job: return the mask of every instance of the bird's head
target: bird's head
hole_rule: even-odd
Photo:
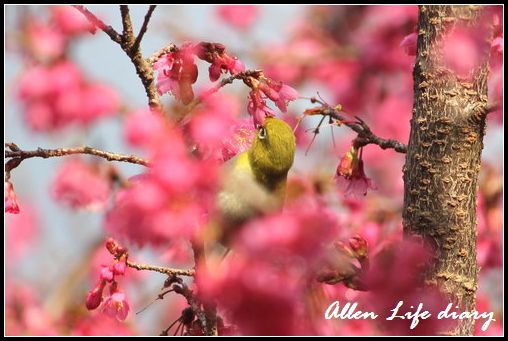
[[[258,127],[257,132],[251,147],[248,152],[249,163],[256,178],[269,189],[273,189],[276,184],[281,180],[286,178],[289,170],[293,164],[296,144],[295,140],[295,136],[291,127],[285,122],[279,119],[271,117],[267,117],[262,126]]]

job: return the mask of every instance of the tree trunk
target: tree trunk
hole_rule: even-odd
[[[417,53],[414,71],[414,103],[410,137],[404,172],[404,200],[403,223],[405,235],[419,235],[430,241],[436,249],[434,266],[426,278],[428,284],[437,284],[462,311],[475,309],[478,269],[476,259],[476,191],[485,126],[487,98],[488,59],[490,51],[491,31],[485,23],[487,9],[480,6],[420,6],[419,15]],[[463,28],[475,33],[474,41],[479,42],[479,61],[471,69],[469,75],[458,74],[443,58],[447,36],[455,30]],[[464,320],[448,333],[456,335],[472,335],[474,327],[474,320]],[[472,57],[464,54],[465,59]]]

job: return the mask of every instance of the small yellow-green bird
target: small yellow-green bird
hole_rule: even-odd
[[[235,229],[245,222],[254,217],[280,209],[284,203],[286,190],[287,174],[293,164],[295,152],[295,136],[292,129],[285,121],[272,117],[266,117],[263,126],[258,127],[257,133],[249,150],[237,156],[231,169],[226,173],[222,189],[218,195],[217,202],[220,230],[218,239],[226,243]]]

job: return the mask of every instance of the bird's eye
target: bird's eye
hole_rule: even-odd
[[[264,127],[260,127],[259,130],[258,135],[259,139],[265,139],[266,137],[266,129]]]

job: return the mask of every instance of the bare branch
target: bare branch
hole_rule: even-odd
[[[122,41],[122,38],[120,34],[114,30],[111,26],[107,25],[84,6],[80,5],[71,5],[76,9],[82,13],[90,22],[98,28],[105,32],[114,42],[121,45]]]
[[[6,165],[13,161],[15,166],[10,167],[9,171],[16,167],[24,160],[30,158],[38,157],[42,158],[59,157],[78,154],[85,154],[97,156],[105,159],[109,161],[116,161],[149,166],[149,162],[137,156],[121,154],[99,150],[88,146],[73,148],[45,149],[41,148],[31,151],[25,151],[20,149],[16,146],[17,150],[10,147],[15,144],[7,143],[6,144],[11,150],[5,150],[5,157],[10,159]]]
[[[157,6],[155,5],[150,5],[148,10],[144,18],[144,21],[137,36],[133,46],[132,45],[132,50],[137,50],[140,46],[141,41],[143,37],[146,32],[149,21],[153,12]]]
[[[340,124],[347,126],[358,134],[358,136],[354,141],[355,146],[359,148],[369,144],[375,144],[384,149],[393,149],[400,153],[407,153],[407,145],[393,139],[386,139],[379,137],[373,133],[369,126],[361,119],[357,116],[355,122],[348,121],[346,118],[341,115],[340,110],[330,107],[328,104],[313,97],[311,100],[312,103],[320,103],[321,107],[312,110],[313,115],[317,114],[330,117],[335,120]]]
[[[122,46],[125,52],[130,56],[133,51],[130,51],[134,43],[134,37],[132,25],[129,8],[127,5],[120,5],[120,9],[122,20],[123,31],[122,32]]]
[[[148,103],[151,109],[155,111],[162,112],[162,107],[157,89],[155,85],[152,66],[143,57],[139,48],[139,43],[141,40],[136,44],[132,28],[132,24],[129,12],[129,8],[125,5],[121,5],[120,8],[122,18],[123,34],[121,35],[110,26],[108,26],[83,6],[75,5],[74,7],[86,16],[88,20],[101,29],[110,36],[112,40],[119,44],[124,52],[128,55],[135,67],[138,76],[142,82],[148,98]],[[148,24],[147,18],[145,16],[145,22],[143,26]],[[146,26],[144,30],[146,31]]]
[[[153,271],[169,275],[184,276],[194,276],[196,270],[192,269],[178,269],[159,266],[149,265],[145,264],[141,264],[130,261],[126,261],[127,267],[128,266],[137,270],[144,270]]]

